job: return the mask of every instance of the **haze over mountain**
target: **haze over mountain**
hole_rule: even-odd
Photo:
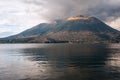
[[[87,43],[91,43],[108,42],[112,42],[112,40],[116,38],[120,32],[112,28],[104,23],[98,19],[94,17],[86,16],[78,15],[80,16],[77,16],[71,17],[66,20],[56,20],[55,22],[51,23],[42,23],[36,26],[21,33],[16,35],[0,39],[0,42],[14,42],[12,43],[17,42],[41,42],[45,43],[45,42],[49,43],[54,42],[54,43],[59,42],[70,42],[85,43],[83,42]]]

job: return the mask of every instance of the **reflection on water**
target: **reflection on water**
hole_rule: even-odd
[[[120,46],[119,44],[101,45],[98,44],[94,45],[90,45],[70,44],[0,44],[0,80],[120,80]]]

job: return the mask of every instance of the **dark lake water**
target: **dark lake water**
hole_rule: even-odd
[[[120,44],[112,44],[106,45],[94,44],[89,45],[77,44],[0,44],[0,80],[120,80]]]

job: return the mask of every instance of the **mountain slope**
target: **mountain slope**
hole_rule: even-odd
[[[19,34],[17,35],[12,36],[2,39],[0,39],[0,42],[49,42],[47,43],[56,42],[75,42],[82,43],[87,42],[87,43],[110,42],[117,36],[120,32],[110,27],[98,19],[94,17],[85,16],[81,16],[81,15],[79,16],[71,17],[66,20],[59,21],[59,20],[54,23],[49,24],[47,23],[40,24]]]
[[[45,35],[45,39],[46,38],[54,39],[60,41],[76,42],[105,42],[103,41],[107,42],[105,41],[109,42],[113,40],[111,39],[114,39],[119,33],[120,32],[110,27],[98,19],[94,17],[77,16],[74,17],[68,18],[65,22],[61,24],[56,26],[54,31]]]

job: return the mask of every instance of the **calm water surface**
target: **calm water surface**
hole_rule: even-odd
[[[70,44],[0,44],[0,80],[120,80],[120,44],[98,45],[100,44],[92,45]]]

